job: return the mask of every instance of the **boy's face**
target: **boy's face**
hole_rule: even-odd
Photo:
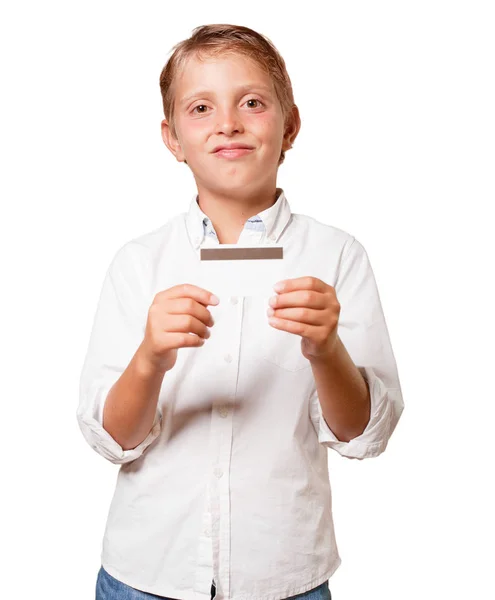
[[[262,188],[275,185],[281,149],[287,150],[297,135],[299,126],[284,135],[284,116],[271,79],[256,63],[240,55],[227,54],[224,58],[211,58],[201,61],[191,56],[176,81],[175,108],[175,124],[177,139],[173,136],[166,120],[162,121],[162,134],[164,142],[180,162],[186,160],[193,173],[199,188],[204,187],[221,193],[240,191],[248,194]],[[239,156],[215,153],[215,147],[234,143],[244,144],[253,148]]]

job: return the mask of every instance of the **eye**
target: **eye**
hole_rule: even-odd
[[[257,102],[261,105],[263,105],[260,100],[259,100],[256,98],[252,98],[247,101],[248,102]],[[253,107],[251,108],[255,108],[257,107]]]
[[[196,106],[196,107],[192,109],[192,112],[196,111],[197,108],[208,108],[204,105],[200,105]],[[204,111],[200,111],[199,114],[204,114]]]
[[[209,108],[205,105],[201,104],[193,108],[191,112],[198,114],[205,114],[206,110],[201,110],[197,111],[197,109],[205,109]],[[263,107],[263,103],[258,99],[256,98],[252,98],[248,100],[245,102],[256,102]],[[252,106],[249,108],[257,108],[257,106]]]

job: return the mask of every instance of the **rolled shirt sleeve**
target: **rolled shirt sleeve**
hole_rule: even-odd
[[[339,440],[332,431],[324,419],[317,391],[310,398],[310,416],[318,436],[319,442],[348,458],[364,459],[377,456],[384,451],[403,411],[404,406],[397,367],[388,332],[375,279],[369,259],[363,246],[356,238],[352,237],[344,254],[335,286],[336,295],[341,307],[339,318],[338,334],[352,359],[369,386],[371,403],[370,419],[363,433],[347,442]]]
[[[99,454],[114,464],[127,463],[141,456],[146,449],[160,435],[162,416],[158,406],[153,425],[147,437],[136,448],[125,450],[103,427],[103,409],[108,392],[126,368],[144,338],[149,302],[147,295],[145,247],[131,241],[122,246],[114,256],[105,275],[94,318],[88,346],[80,377],[77,419],[81,431],[88,444]]]

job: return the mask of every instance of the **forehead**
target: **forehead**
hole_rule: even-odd
[[[192,87],[208,88],[237,86],[241,84],[256,84],[264,86],[269,91],[273,90],[273,82],[271,77],[256,61],[240,54],[231,52],[216,56],[199,57],[195,54],[187,58],[176,80],[176,91],[178,96],[188,93]]]

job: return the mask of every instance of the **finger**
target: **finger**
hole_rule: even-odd
[[[195,334],[180,332],[167,333],[169,343],[175,348],[201,346],[205,343],[205,338],[202,337]]]
[[[167,301],[167,311],[169,314],[180,315],[191,315],[208,326],[213,326],[214,322],[213,318],[209,310],[202,304],[191,298],[177,298]]]
[[[276,309],[274,314],[270,316],[267,312],[269,318],[274,317],[278,319],[282,319],[294,321],[310,325],[321,325],[323,321],[323,313],[320,311],[305,307],[297,308],[290,308]]]
[[[280,293],[269,300],[269,304],[272,308],[276,309],[280,308],[304,306],[314,309],[324,309],[328,304],[328,299],[327,294],[307,289],[302,290]]]
[[[308,334],[308,330],[314,326],[303,323],[296,321],[274,317],[270,317],[269,320],[270,325],[275,328],[278,329],[306,337]]]
[[[204,322],[189,314],[174,314],[171,319],[168,320],[167,325],[167,333],[176,332],[191,333],[203,338],[206,339],[210,336],[210,331]]]
[[[211,305],[217,305],[220,300],[209,291],[192,284],[184,283],[186,284],[180,284],[158,293],[170,299],[185,297],[191,298],[204,306]]]
[[[294,278],[280,281],[275,284],[274,288],[278,288],[275,291],[279,293],[284,293],[293,291],[299,289],[312,289],[320,292],[324,292],[328,286],[325,282],[318,278],[311,276],[303,276],[305,277]]]

